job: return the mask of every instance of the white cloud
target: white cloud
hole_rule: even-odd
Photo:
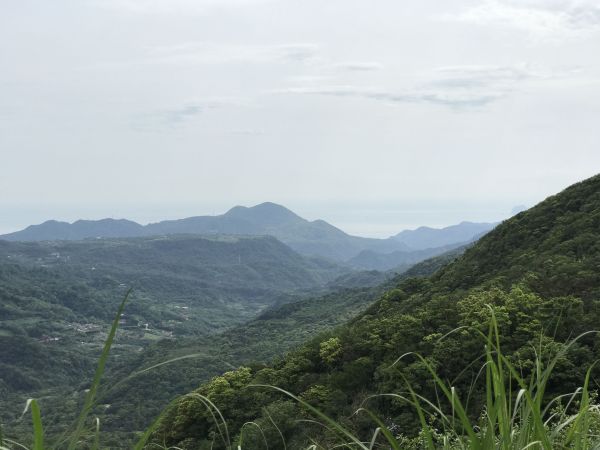
[[[312,60],[316,60],[319,49],[319,45],[308,43],[303,44],[288,44],[263,48],[262,51],[266,56],[274,56],[286,60],[298,62],[307,62]]]
[[[117,205],[125,216],[131,205],[154,205],[158,215],[167,216],[174,199],[193,208],[212,202],[224,208],[233,203],[273,200],[294,206],[294,201],[355,207],[357,201],[382,200],[393,206],[416,195],[425,202],[442,194],[450,203],[485,198],[485,205],[501,199],[507,211],[513,204],[533,202],[600,167],[600,154],[595,146],[600,136],[595,115],[600,107],[600,67],[597,11],[600,0],[484,0],[383,2],[292,2],[265,0],[61,0],[57,2],[30,0],[23,2],[3,2],[0,53],[0,149],[1,157],[0,197],[16,205],[31,204],[33,211],[60,201],[71,208],[87,207],[101,215],[101,205]],[[211,109],[206,105],[223,98],[233,103]],[[437,20],[443,12],[456,14],[452,22]],[[584,73],[573,73],[569,67],[581,67]],[[279,87],[279,95],[263,95]],[[23,34],[24,23],[32,32]]]
[[[453,87],[469,87],[488,86],[492,84],[508,84],[539,76],[526,65],[522,64],[523,65],[503,66],[470,65],[460,66],[448,66],[435,69],[430,76],[431,79],[430,84]]]
[[[470,92],[464,91],[457,92],[426,90],[398,91],[388,90],[372,87],[349,85],[329,85],[331,86],[311,87],[292,87],[273,91],[273,93],[280,94],[304,94],[343,97],[356,97],[386,102],[391,104],[398,103],[426,103],[445,106],[455,108],[471,108],[484,106],[501,98],[503,95],[496,93]]]
[[[345,62],[334,64],[334,68],[343,70],[354,71],[374,71],[381,70],[385,67],[380,62],[358,61],[352,61],[350,62]]]
[[[289,62],[301,64],[312,64],[319,61],[319,45],[312,43],[294,43],[275,45],[241,44],[220,43],[204,41],[191,41],[168,45],[164,45],[146,48],[145,55],[137,59],[122,61],[111,61],[98,63],[84,69],[109,68],[116,68],[143,65],[184,65],[182,66],[209,64],[249,63],[266,63]]]
[[[471,65],[459,66],[450,66],[437,68],[431,74],[424,74],[425,86],[455,90],[468,90],[472,91],[481,90],[498,93],[509,93],[525,82],[536,82],[569,78],[576,76],[579,72],[579,68],[559,69],[549,69],[529,64],[522,63],[509,66]]]
[[[142,114],[138,114],[134,116],[131,124],[131,128],[136,131],[148,131],[161,132],[170,129],[176,128],[197,117],[215,106],[193,103],[189,103],[176,108],[158,110]]]
[[[473,65],[441,67],[420,76],[408,86],[397,89],[390,89],[381,87],[353,85],[314,85],[294,86],[274,91],[281,94],[305,94],[344,97],[359,97],[391,103],[426,103],[459,109],[483,107],[503,98],[518,89],[520,83],[557,79],[573,75],[574,71],[551,71],[525,64],[510,66],[495,66]]]
[[[526,32],[536,39],[551,40],[559,40],[568,37],[582,37],[594,32],[600,30],[600,4],[595,0],[485,0],[479,4],[458,14],[445,17],[450,19],[485,26],[495,26],[516,28]]]
[[[187,13],[202,14],[211,9],[229,7],[242,7],[264,2],[268,0],[92,0],[91,3],[100,7],[137,14],[168,14]]]
[[[230,130],[226,133],[233,135],[244,136],[261,136],[266,134],[264,130],[256,129],[232,129],[234,130]]]
[[[134,115],[132,125],[132,129],[139,131],[154,131],[161,132],[178,128],[192,121],[209,112],[226,107],[239,107],[248,105],[241,99],[231,99],[219,98],[217,99],[209,99],[202,101],[190,101],[176,107],[158,109],[148,112]]]
[[[295,84],[312,84],[326,81],[332,79],[332,76],[318,75],[294,75],[296,76],[291,76],[286,79],[288,81]]]

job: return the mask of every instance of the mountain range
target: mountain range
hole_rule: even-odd
[[[452,247],[471,242],[494,227],[494,223],[473,223],[467,222],[441,229],[422,227],[415,230],[404,231],[387,239],[366,238],[350,235],[322,220],[306,220],[283,206],[268,202],[251,207],[237,206],[221,215],[192,217],[176,220],[167,220],[146,225],[123,219],[81,220],[71,223],[50,220],[38,225],[32,225],[20,231],[0,236],[0,240],[17,241],[35,241],[80,240],[94,238],[114,238],[154,236],[180,234],[268,235],[276,238],[303,255],[318,256],[341,262],[349,261],[351,265],[361,268],[388,270],[400,265],[413,264],[426,258],[440,254]],[[396,257],[380,258],[376,266],[367,264],[375,256],[376,260],[379,255],[396,253]],[[360,257],[361,252],[367,252],[366,256]]]
[[[102,440],[108,448],[131,448],[130,439],[163,411],[151,438],[159,446],[192,450],[213,448],[219,426],[200,399],[208,398],[218,407],[234,440],[244,439],[245,448],[264,448],[262,439],[275,443],[285,440],[287,448],[305,448],[310,444],[329,449],[341,441],[334,430],[311,424],[316,417],[294,399],[264,386],[280,387],[340,423],[361,442],[375,442],[374,448],[387,448],[375,426],[392,429],[404,448],[419,448],[420,419],[413,405],[400,398],[407,388],[425,400],[439,394],[428,367],[447,380],[458,397],[468,397],[468,416],[480,417],[486,406],[485,362],[481,358],[490,317],[496,317],[503,351],[522,377],[531,377],[540,354],[545,358],[565,350],[554,370],[556,377],[545,387],[548,398],[560,398],[579,389],[589,367],[590,379],[600,379],[597,337],[584,333],[600,322],[600,175],[577,184],[506,221],[483,236],[478,224],[460,224],[447,230],[448,239],[460,240],[474,233],[468,246],[459,242],[427,249],[428,242],[442,244],[444,231],[424,227],[398,236],[401,245],[426,248],[377,254],[366,248],[348,261],[393,259],[451,249],[392,278],[389,273],[352,271],[348,265],[300,254],[273,236],[234,235],[236,230],[163,234],[138,237],[31,242],[0,240],[0,393],[12,407],[0,410],[0,421],[10,424],[11,436],[22,436],[28,424],[19,419],[26,398],[38,398],[50,425],[44,429],[50,436],[62,430],[54,424],[67,423],[89,386],[93,362],[103,342],[105,327],[127,285],[137,289],[120,320],[120,325],[113,351],[114,364],[108,368],[106,390],[100,393],[93,413],[103,424]],[[234,208],[233,213],[263,229],[299,222],[286,214],[270,219],[257,208]],[[355,414],[362,407],[369,407],[370,417]],[[564,346],[574,335],[582,337],[578,342]],[[177,394],[193,391],[167,406]],[[369,417],[384,418],[376,424]],[[256,422],[256,430],[244,426]]]
[[[403,243],[412,250],[422,250],[446,246],[459,243],[466,243],[477,239],[495,227],[499,223],[477,223],[465,221],[458,224],[439,229],[425,226],[420,227],[414,230],[404,230],[391,238]]]

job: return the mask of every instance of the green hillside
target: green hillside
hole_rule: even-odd
[[[104,429],[109,436],[119,431],[119,436],[126,435],[128,431],[143,429],[156,417],[170,400],[189,391],[218,374],[242,364],[251,364],[258,367],[270,362],[318,335],[350,320],[368,307],[383,292],[409,276],[405,273],[386,280],[378,273],[360,273],[344,276],[332,283],[332,292],[323,295],[271,307],[249,322],[221,333],[203,338],[191,338],[157,342],[141,353],[135,360],[121,368],[114,378],[123,380],[129,375],[180,357],[186,358],[154,369],[131,379],[109,393],[103,401],[111,405],[103,417]],[[458,255],[454,253],[427,260],[413,267],[408,274],[416,272],[427,276]],[[380,284],[367,287],[378,279]],[[352,287],[360,282],[365,287]]]
[[[127,448],[135,430],[140,430],[147,426],[173,398],[186,392],[222,372],[240,364],[249,364],[260,367],[317,335],[348,321],[364,310],[386,289],[397,284],[404,274],[394,277],[377,272],[356,272],[339,277],[328,284],[329,293],[303,299],[299,294],[293,302],[289,297],[281,296],[278,303],[268,308],[253,320],[220,333],[191,337],[184,336],[147,343],[143,351],[131,344],[134,336],[125,326],[121,328],[107,376],[108,381],[101,390],[99,400],[100,406],[95,411],[102,423],[102,443],[120,448]],[[63,429],[73,417],[88,383],[91,368],[98,351],[90,344],[79,347],[76,342],[69,342],[63,333],[60,343],[72,345],[59,346],[58,342],[28,341],[39,349],[33,353],[29,347],[23,350],[32,356],[30,363],[25,363],[22,355],[14,360],[13,374],[27,374],[32,385],[18,389],[13,385],[5,390],[7,401],[20,408],[26,396],[35,394],[41,403],[49,437]],[[31,271],[39,273],[39,286],[49,287],[48,269],[28,269],[13,264],[11,273],[13,289],[36,284]],[[63,297],[59,289],[53,304],[46,307],[52,321],[77,320],[79,316],[66,307],[59,306]],[[428,260],[414,267],[411,271],[428,275],[457,255],[453,254]],[[9,436],[27,438],[29,422],[15,421],[4,411],[9,424]],[[55,375],[48,383],[40,382],[39,371],[40,363]],[[57,278],[53,283],[63,289],[69,289],[68,280]],[[186,358],[143,372],[148,368],[182,356]],[[95,291],[88,289],[80,292],[93,303]],[[85,369],[80,373],[69,374],[64,372],[72,369],[70,364]],[[16,283],[15,274],[20,271],[23,284]],[[59,351],[69,356],[69,360],[57,356]],[[42,298],[46,292],[40,291],[33,297]],[[66,379],[73,384],[70,388],[64,386]],[[19,338],[27,337],[27,333],[21,332]],[[129,307],[139,299],[133,297]],[[4,374],[8,373],[8,367],[3,366]],[[88,300],[81,298],[82,306]]]
[[[113,350],[112,365],[125,364],[155,342],[214,335],[252,319],[272,305],[283,304],[330,290],[325,286],[349,271],[334,264],[303,257],[273,238],[215,236],[210,238],[178,236],[160,239],[148,238],[16,243],[0,241],[0,388],[0,393],[7,403],[0,409],[0,421],[12,423],[19,415],[26,400],[33,396],[45,398],[44,404],[60,404],[65,392],[73,393],[82,389],[88,381],[106,335],[108,326],[124,294],[129,287],[135,288],[130,303],[122,318],[118,335]]]
[[[365,312],[335,331],[311,340],[296,351],[269,367],[244,367],[215,378],[195,391],[212,399],[227,419],[231,437],[237,435],[244,422],[255,421],[271,442],[287,441],[288,448],[307,447],[311,442],[330,447],[340,442],[339,437],[321,426],[306,421],[313,417],[309,410],[274,390],[248,386],[252,384],[274,385],[285,389],[318,408],[364,439],[370,439],[376,426],[368,416],[354,413],[364,400],[395,435],[414,436],[421,429],[414,406],[388,396],[368,400],[371,394],[406,393],[408,383],[423,398],[436,399],[439,395],[423,362],[413,356],[400,357],[408,352],[418,352],[461,397],[471,393],[467,411],[472,415],[480,414],[486,384],[478,378],[482,365],[483,345],[476,330],[487,330],[491,305],[498,320],[503,349],[526,380],[531,375],[536,357],[545,360],[558,352],[564,341],[585,331],[596,329],[600,320],[600,175],[575,185],[503,223],[466,251],[464,255],[429,278],[410,278],[386,293]],[[155,437],[156,441],[186,449],[217,448],[221,445],[214,422],[199,398],[187,397],[167,412]],[[574,391],[582,383],[586,371],[600,354],[598,338],[591,334],[578,341],[558,362],[553,380],[547,387],[547,397]],[[261,437],[257,431],[248,431],[244,448],[262,448]],[[595,368],[591,379],[600,375]]]
[[[243,364],[250,364],[259,367],[319,334],[342,324],[366,309],[375,299],[382,289],[372,288],[346,289],[321,296],[284,305],[268,310],[248,323],[213,336],[193,339],[189,338],[170,341],[163,341],[151,346],[114,375],[114,379],[124,379],[129,375],[180,356],[186,358],[154,369],[130,379],[108,394],[101,402],[112,405],[103,415],[103,430],[109,435],[119,431],[121,436],[135,430],[143,430],[165,408],[169,401],[195,388],[212,377]]]

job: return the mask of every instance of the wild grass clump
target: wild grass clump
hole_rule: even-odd
[[[589,367],[582,385],[574,392],[548,400],[546,390],[556,364],[585,333],[568,342],[551,358],[546,361],[541,351],[537,352],[533,372],[525,379],[501,350],[499,328],[492,307],[488,334],[477,330],[484,345],[484,361],[479,376],[485,384],[484,406],[478,415],[466,410],[472,391],[462,401],[454,387],[445,383],[426,359],[415,353],[403,354],[394,364],[405,358],[417,358],[427,369],[440,395],[435,401],[419,395],[407,380],[405,392],[375,395],[366,399],[354,414],[365,414],[373,422],[372,434],[366,438],[357,436],[338,421],[328,416],[301,398],[276,386],[252,385],[249,388],[274,390],[292,399],[312,415],[313,419],[306,422],[319,425],[337,439],[337,443],[326,448],[347,448],[365,450],[380,448],[399,450],[545,450],[562,449],[585,450],[600,449],[600,409],[590,388],[590,380],[593,367]],[[74,450],[79,448],[99,449],[100,424],[97,418],[90,424],[89,415],[93,407],[104,368],[128,294],[120,306],[103,349],[92,384],[87,394],[83,408],[74,426],[51,445],[45,443],[40,409],[36,400],[28,400],[25,410],[31,412],[33,425],[31,450],[60,449]],[[231,435],[226,419],[216,404],[207,397],[196,392],[183,396],[197,400],[206,408],[215,425],[214,445],[229,450],[241,450],[246,448],[246,434],[252,430],[259,436],[260,448],[287,448],[284,436],[265,408],[267,415],[279,438],[277,442],[268,442],[265,432],[257,422],[245,422],[236,436]],[[407,437],[397,433],[394,426],[386,425],[378,415],[368,408],[369,401],[379,397],[388,397],[412,405],[418,417],[421,429],[416,437]],[[137,450],[176,448],[157,443],[149,443],[161,420],[159,416],[132,447]],[[27,447],[4,437],[0,427],[0,450],[29,449]],[[304,448],[312,449],[325,448],[315,436],[313,441]]]
[[[422,429],[418,437],[414,439],[398,439],[382,428],[381,432],[393,449],[420,448],[431,450],[438,449],[458,450],[569,449],[580,450],[600,448],[600,408],[591,401],[590,387],[590,377],[593,366],[588,368],[582,387],[571,393],[562,395],[547,401],[545,393],[553,371],[557,363],[580,338],[593,332],[585,333],[568,342],[548,361],[544,361],[544,354],[536,351],[534,370],[527,382],[501,350],[499,330],[494,311],[490,306],[491,316],[489,330],[487,336],[477,330],[485,345],[485,361],[481,371],[485,373],[485,405],[477,420],[472,419],[453,387],[444,383],[425,358],[415,355],[425,366],[450,407],[450,411],[415,393],[407,382],[408,395],[386,394],[412,404],[418,414]]]
[[[299,397],[278,387],[252,384],[251,388],[278,391],[301,405],[314,418],[305,422],[319,425],[338,441],[334,444],[321,445],[318,436],[306,447],[311,449],[330,448],[417,450],[549,450],[564,449],[585,450],[600,449],[600,410],[590,390],[590,379],[593,366],[588,368],[583,384],[574,392],[547,399],[546,390],[556,364],[576,342],[589,333],[585,333],[564,344],[556,354],[546,360],[541,350],[536,350],[534,369],[530,376],[524,377],[501,350],[499,329],[492,307],[488,334],[475,330],[480,335],[484,348],[483,363],[477,379],[485,384],[483,409],[477,414],[466,410],[474,389],[462,400],[454,387],[445,383],[438,375],[427,359],[416,353],[403,354],[394,364],[405,358],[415,357],[427,368],[440,398],[433,400],[419,395],[406,379],[406,392],[375,395],[367,398],[355,412],[369,417],[373,425],[371,436],[358,436],[349,429]],[[394,431],[396,427],[388,425],[369,408],[369,401],[380,397],[388,397],[412,405],[419,419],[420,431],[416,437],[406,437]],[[208,409],[217,429],[213,443],[228,450],[244,449],[245,435],[250,429],[258,428],[265,449],[271,447],[286,448],[282,433],[280,442],[265,442],[265,431],[255,422],[245,423],[235,440],[230,435],[226,421],[217,407],[206,397],[193,393]],[[278,430],[276,422],[271,423]]]

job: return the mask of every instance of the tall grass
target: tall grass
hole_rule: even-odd
[[[593,429],[600,429],[600,411],[598,405],[593,404],[589,390],[592,367],[588,368],[583,385],[574,392],[557,397],[548,401],[545,396],[547,386],[557,363],[585,333],[568,342],[552,357],[546,361],[541,350],[537,351],[534,370],[528,380],[522,377],[501,349],[501,339],[494,311],[490,306],[491,317],[488,334],[479,332],[484,349],[484,362],[480,374],[484,375],[485,389],[484,409],[477,416],[467,411],[466,405],[472,393],[468,393],[466,402],[461,401],[455,389],[440,378],[427,359],[418,354],[408,353],[400,357],[394,364],[405,358],[414,357],[424,364],[442,398],[434,401],[418,394],[406,379],[406,392],[401,394],[392,393],[373,396],[366,399],[356,413],[365,414],[372,420],[374,430],[370,436],[360,437],[298,396],[275,386],[251,385],[255,388],[275,390],[297,402],[314,417],[313,423],[317,423],[338,439],[333,447],[371,450],[375,448],[438,450],[545,450],[562,449],[585,450],[600,449],[600,436]],[[393,398],[412,405],[419,419],[421,428],[419,435],[413,439],[397,435],[367,406],[370,400],[381,396]],[[203,402],[209,410],[219,430],[227,428],[225,420],[214,404],[204,397]],[[242,432],[235,444],[228,438],[221,441],[227,450],[242,449]],[[314,441],[308,448],[324,448]]]
[[[72,429],[67,430],[52,444],[45,444],[41,413],[37,400],[33,399],[28,399],[24,412],[31,410],[33,428],[32,433],[33,446],[30,450],[43,450],[65,448],[69,450],[74,450],[84,445],[88,448],[95,449],[100,448],[99,437],[100,424],[99,419],[95,418],[92,431],[93,437],[91,445],[86,442],[89,432],[87,428],[89,415],[95,405],[96,395],[99,388],[112,345],[115,338],[121,316],[131,293],[131,288],[125,295],[118,308],[102,350],[92,382],[87,392],[82,409]],[[0,450],[16,448],[29,449],[24,445],[9,439],[3,438],[0,430]],[[143,448],[148,436],[142,435],[143,442],[138,443],[139,448]]]
[[[546,362],[541,351],[536,353],[535,368],[528,381],[522,377],[501,349],[499,331],[494,311],[490,306],[491,316],[488,334],[478,331],[484,346],[484,363],[480,373],[485,376],[485,406],[478,416],[466,411],[470,394],[464,404],[455,389],[444,382],[425,358],[415,352],[402,355],[394,364],[405,358],[414,357],[424,364],[442,398],[434,401],[417,394],[406,379],[406,392],[375,395],[366,399],[355,414],[367,414],[373,424],[373,433],[367,437],[360,437],[301,398],[276,386],[250,385],[256,389],[268,389],[278,391],[302,405],[315,418],[307,422],[318,423],[339,441],[332,447],[366,450],[385,448],[397,450],[551,450],[555,449],[600,450],[600,437],[593,431],[600,428],[600,411],[593,401],[589,390],[592,367],[588,368],[583,384],[575,392],[545,401],[546,388],[557,363],[585,333],[564,344],[560,351]],[[98,363],[95,375],[80,414],[73,428],[53,445],[45,445],[40,409],[36,400],[27,401],[26,411],[31,410],[33,427],[32,434],[33,450],[60,448],[74,450],[81,447],[96,449],[102,448],[99,441],[100,423],[97,418],[91,426],[89,418],[123,309],[129,297],[129,291],[119,307]],[[285,438],[274,420],[268,415],[272,426],[277,430],[282,442],[269,443],[260,425],[255,422],[245,422],[237,436],[231,436],[225,417],[210,399],[196,392],[183,397],[196,399],[208,410],[215,425],[215,443],[229,450],[240,450],[244,448],[244,434],[246,429],[255,428],[259,431],[264,447],[286,448]],[[419,419],[421,429],[418,437],[410,438],[395,434],[392,427],[386,426],[383,420],[367,407],[370,400],[382,396],[389,397],[412,405]],[[165,445],[148,443],[161,420],[159,416],[132,447],[136,450],[148,448],[167,449]],[[0,450],[9,450],[27,447],[5,438],[0,427]],[[325,448],[315,440],[306,448],[315,449]]]
[[[450,415],[442,407],[416,394],[407,382],[410,398],[395,394],[387,394],[412,404],[418,413],[422,429],[421,435],[422,447],[428,450],[440,449],[457,450],[567,449],[583,450],[600,448],[600,436],[591,432],[591,424],[600,422],[598,406],[591,403],[589,390],[590,376],[593,366],[588,368],[582,387],[569,394],[545,401],[546,389],[557,363],[585,333],[564,344],[556,354],[545,363],[541,350],[536,353],[535,368],[528,382],[522,377],[501,349],[499,331],[494,311],[490,306],[491,316],[488,335],[478,332],[481,336],[485,350],[485,362],[483,368],[485,375],[485,406],[477,421],[471,419],[453,387],[446,385],[438,376],[427,360],[419,355],[415,355],[425,366],[450,407]],[[436,418],[435,424],[441,424],[441,430],[431,425],[428,416]],[[552,412],[552,407],[565,402],[567,406]],[[573,412],[570,407],[579,400],[579,408]],[[395,449],[398,441],[389,440]]]

